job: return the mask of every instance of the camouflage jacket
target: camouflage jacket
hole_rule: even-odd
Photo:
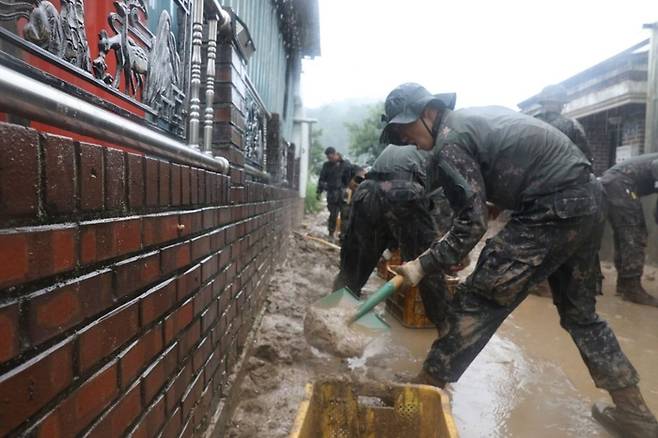
[[[651,153],[634,157],[626,160],[610,168],[602,175],[601,180],[604,185],[608,184],[612,181],[620,177],[626,177],[629,181],[633,183],[634,187],[629,187],[639,196],[644,196],[658,192],[658,153]]]
[[[587,139],[584,128],[582,126],[576,119],[566,117],[556,112],[547,112],[536,115],[537,118],[553,126],[566,135],[583,153],[588,160],[592,163],[594,158]]]
[[[347,184],[344,175],[351,170],[351,164],[347,159],[342,159],[336,162],[326,161],[322,166],[318,182],[317,193],[336,191],[345,188]]]
[[[528,202],[589,180],[591,165],[564,135],[537,119],[502,107],[479,107],[452,111],[446,110],[434,128],[436,139],[429,166],[431,187],[442,186],[455,214],[452,227],[443,238],[435,242],[427,253],[420,257],[425,272],[434,272],[458,263],[475,245],[486,231],[487,223],[487,200],[502,209],[521,210]]]

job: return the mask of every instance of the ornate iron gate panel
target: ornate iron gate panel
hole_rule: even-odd
[[[148,121],[152,125],[180,138],[185,138],[186,107],[190,76],[191,32],[191,0],[3,0],[0,4],[0,54],[3,60],[59,88],[85,98],[123,115]]]

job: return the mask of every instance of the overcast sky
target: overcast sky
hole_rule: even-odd
[[[432,92],[456,91],[458,107],[495,104],[516,108],[517,103],[538,92],[546,85],[563,80],[649,37],[649,31],[642,29],[642,24],[658,21],[658,0],[561,0],[543,1],[521,0],[320,0],[320,9],[322,56],[314,60],[305,60],[302,81],[302,96],[306,107],[315,107],[334,101],[352,98],[378,98],[383,100],[391,89],[402,82],[420,82]]]

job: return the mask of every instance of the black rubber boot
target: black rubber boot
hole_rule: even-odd
[[[621,296],[623,300],[643,305],[658,307],[658,298],[655,297],[646,292],[641,283],[641,277],[631,277],[629,278],[618,278],[617,285],[617,294]]]
[[[609,392],[616,406],[612,406],[599,402],[592,407],[592,414],[595,419],[610,432],[624,438],[658,438],[658,423],[646,404],[637,386],[634,386]]]

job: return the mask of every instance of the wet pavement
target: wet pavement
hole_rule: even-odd
[[[590,416],[592,402],[608,399],[608,394],[595,388],[572,340],[561,327],[551,299],[530,295],[511,315],[458,382],[449,386],[453,414],[462,437],[605,437],[609,436]],[[290,269],[285,276],[274,280],[282,283],[270,302],[272,317],[267,316],[256,344],[275,346],[279,356],[291,357],[284,361],[273,361],[269,366],[277,373],[275,389],[269,391],[260,386],[253,396],[245,400],[234,421],[231,437],[265,436],[284,437],[293,418],[284,420],[271,409],[275,399],[275,411],[291,417],[301,399],[304,383],[329,375],[349,375],[356,379],[398,380],[400,374],[416,374],[435,335],[434,329],[405,329],[389,316],[392,331],[368,344],[363,357],[340,361],[298,340],[304,303],[313,301],[330,288],[332,259],[339,255],[317,245],[297,243],[300,247],[295,256],[303,256],[303,263],[288,260]],[[624,350],[640,373],[640,386],[651,409],[658,413],[658,309],[624,302],[614,295],[615,271],[609,264],[604,264],[604,295],[598,299],[598,313],[611,324]],[[288,313],[286,324],[296,328],[289,333],[267,330],[267,319],[286,315],[285,308],[294,302],[295,311]],[[644,284],[650,292],[658,295],[657,269],[648,266]],[[309,221],[304,231],[323,236],[326,232],[321,225],[324,214]],[[364,292],[373,291],[384,282],[373,274]],[[255,416],[250,407],[259,406],[263,414]],[[272,423],[267,432],[259,425]],[[276,344],[269,339],[277,332]],[[283,388],[292,396],[282,397]]]
[[[608,393],[595,387],[575,345],[568,334],[560,327],[558,315],[550,298],[530,295],[508,318],[459,381],[449,386],[453,414],[462,437],[606,437],[611,436],[591,418],[591,405],[598,400],[609,400]],[[658,413],[658,309],[625,302],[613,294],[617,274],[611,266],[604,264],[604,296],[599,297],[597,307],[600,316],[610,323],[624,350],[641,375],[640,387],[651,409]],[[355,369],[362,367],[369,368],[367,373],[374,378],[384,378],[392,373],[415,374],[421,367],[426,353],[435,337],[434,329],[406,329],[389,316],[386,320],[392,324],[392,330],[386,339],[376,340],[366,351],[368,358],[351,360]],[[658,294],[658,283],[644,279],[650,293]],[[371,278],[368,288],[375,289],[381,280]],[[648,266],[646,277],[651,278],[655,275],[656,269]]]

